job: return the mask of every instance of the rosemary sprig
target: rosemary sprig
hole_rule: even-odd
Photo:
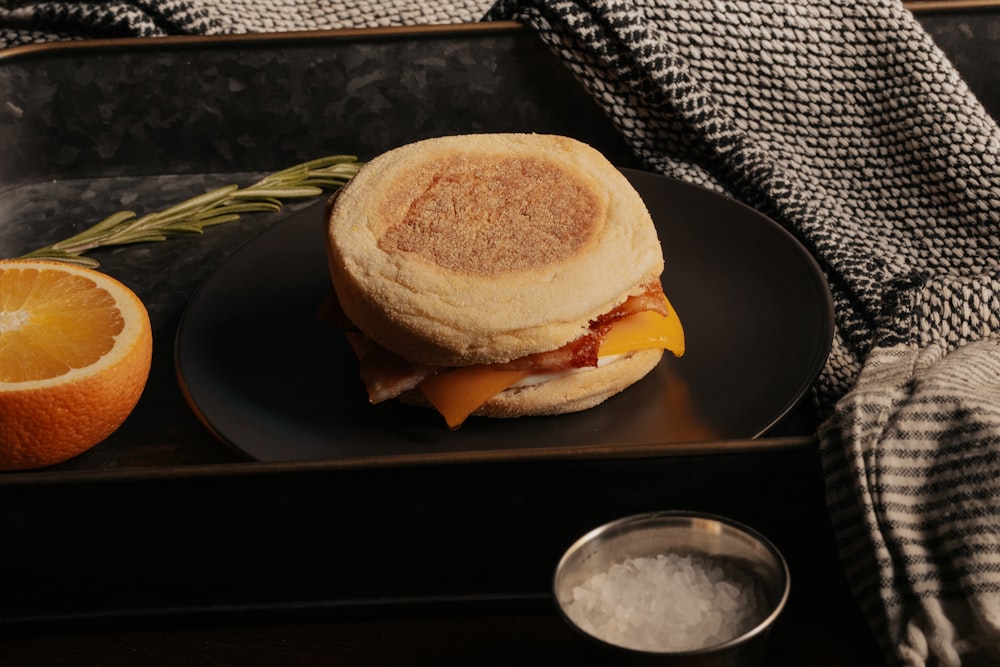
[[[338,155],[311,160],[269,175],[252,185],[242,188],[236,185],[229,185],[215,189],[160,211],[137,217],[134,211],[119,211],[74,236],[26,254],[22,258],[55,260],[96,268],[100,263],[84,254],[99,247],[161,241],[173,236],[204,233],[204,228],[237,220],[242,214],[280,210],[284,200],[321,196],[325,189],[336,189],[347,183],[363,165],[354,156]]]

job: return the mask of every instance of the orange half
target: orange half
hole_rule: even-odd
[[[152,352],[152,335],[148,312],[139,298],[126,286],[102,272],[67,264],[32,260],[0,261],[0,470],[34,468],[64,461],[96,445],[118,428],[135,407],[148,379]]]

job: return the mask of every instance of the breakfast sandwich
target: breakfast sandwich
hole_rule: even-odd
[[[536,134],[475,134],[423,140],[393,149],[372,159],[327,203],[326,212],[329,269],[340,323],[359,361],[360,374],[372,403],[395,399],[436,408],[453,429],[469,416],[504,417],[559,414],[588,409],[631,386],[656,367],[666,349],[679,357],[684,351],[683,327],[660,285],[664,264],[658,233],[641,198],[623,174],[594,148],[568,137]]]

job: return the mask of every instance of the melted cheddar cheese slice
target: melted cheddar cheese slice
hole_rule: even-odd
[[[532,371],[508,370],[499,370],[487,366],[480,365],[459,368],[429,377],[418,386],[424,396],[442,415],[450,428],[455,429],[473,412],[493,396],[505,390],[519,381],[531,375]]]
[[[685,349],[684,329],[671,303],[664,297],[668,313],[667,317],[652,311],[642,311],[623,318],[614,323],[603,339],[599,348],[598,357],[612,356],[642,349],[658,348],[671,351],[677,357],[683,356]]]
[[[483,365],[458,368],[429,377],[418,386],[425,397],[442,415],[450,428],[457,429],[468,416],[492,397],[531,375],[532,371],[502,370]],[[683,356],[685,349],[683,328],[670,302],[664,297],[669,315],[665,316],[653,311],[643,311],[624,317],[613,324],[606,333],[599,348],[598,357],[608,357],[644,349],[657,348],[671,351],[676,356]]]

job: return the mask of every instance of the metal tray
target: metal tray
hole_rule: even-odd
[[[266,173],[322,155],[349,153],[365,159],[401,143],[445,132],[550,131],[586,137],[625,167],[635,162],[606,119],[531,33],[509,24],[310,33],[279,37],[181,38],[113,41],[45,47],[24,47],[0,59],[0,84],[5,102],[0,112],[0,256],[14,256],[57,240],[122,208],[153,210],[227,183],[249,184]],[[129,421],[107,441],[55,470],[91,470],[241,461],[209,434],[185,404],[174,373],[172,344],[180,316],[192,292],[243,242],[298,210],[305,202],[272,215],[247,216],[234,225],[214,228],[200,238],[94,253],[104,270],[131,286],[148,306],[154,330],[154,364],[147,391]]]
[[[255,216],[195,239],[95,253],[104,270],[131,284],[149,307],[156,344],[149,386],[135,413],[115,435],[79,458],[45,470],[0,475],[0,566],[17,573],[0,598],[0,632],[14,632],[55,626],[227,617],[260,613],[310,614],[442,603],[491,605],[545,603],[553,564],[567,544],[588,528],[624,514],[663,508],[685,508],[724,514],[753,525],[776,541],[809,595],[839,594],[841,582],[825,514],[811,415],[799,411],[760,440],[693,443],[669,456],[635,447],[619,458],[602,452],[516,461],[328,462],[257,463],[244,461],[214,438],[187,407],[174,373],[172,341],[189,295],[243,242],[302,207],[289,206],[279,214]],[[508,23],[255,36],[104,41],[21,47],[0,53],[0,256],[12,256],[58,239],[116,210],[136,205],[153,210],[204,190],[207,183],[250,182],[264,173],[320,155],[352,151],[363,160],[391,146],[442,132],[507,131],[559,132],[587,140],[623,167],[639,167],[606,118],[531,31]],[[943,21],[940,31],[968,52],[961,30]]]

